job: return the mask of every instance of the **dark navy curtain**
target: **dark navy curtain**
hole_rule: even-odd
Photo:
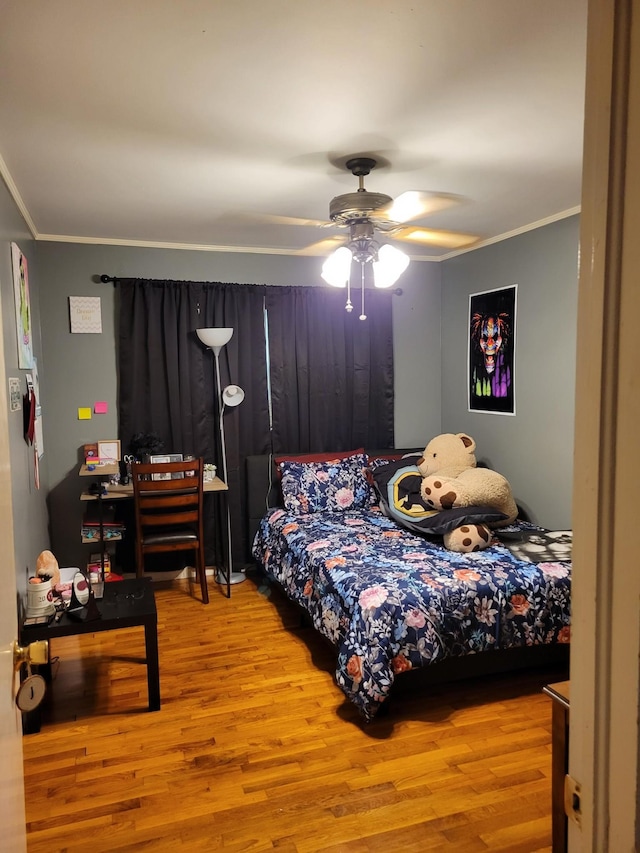
[[[221,385],[237,384],[245,390],[244,403],[224,413],[234,561],[241,565],[251,561],[246,529],[247,507],[245,460],[248,455],[276,452],[343,450],[363,446],[382,448],[393,446],[393,386],[392,295],[384,292],[367,292],[367,321],[345,311],[344,292],[320,287],[286,287],[240,284],[118,279],[119,325],[118,333],[119,435],[124,452],[130,452],[131,441],[141,433],[157,434],[165,452],[189,453],[216,464],[222,476],[213,354],[202,345],[194,330],[203,327],[232,327],[235,333],[220,353]],[[222,517],[212,505],[206,527],[208,546],[207,564],[219,565],[222,558],[220,528]],[[272,403],[270,415],[267,374],[268,364]],[[269,339],[268,358],[265,335],[265,309]]]
[[[391,448],[394,443],[394,390],[393,377],[392,294],[384,291],[367,292],[367,320],[360,320],[356,311],[346,312],[344,291],[317,287],[279,287],[267,289],[266,299],[269,334],[270,368],[273,408],[273,443],[275,452],[350,450],[359,447]]]

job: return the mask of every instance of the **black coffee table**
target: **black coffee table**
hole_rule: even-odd
[[[95,602],[101,618],[87,621],[76,621],[65,612],[58,621],[43,625],[21,626],[20,643],[25,646],[36,640],[54,640],[60,637],[114,630],[139,626],[144,626],[148,689],[148,706],[150,711],[160,710],[159,664],[157,634],[157,611],[151,578],[137,578],[104,583],[104,597]],[[23,730],[27,733],[40,730],[39,709],[28,714],[28,722],[23,720]],[[47,678],[46,666],[43,674]]]

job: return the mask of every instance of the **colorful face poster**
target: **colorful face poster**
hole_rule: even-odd
[[[469,373],[468,378],[469,400],[469,411],[485,412],[497,414],[515,415],[515,392],[514,383],[516,308],[517,284],[508,287],[469,295],[469,348],[468,355]]]
[[[29,369],[33,368],[33,351],[27,261],[17,244],[11,243],[12,260],[18,350],[18,368]]]

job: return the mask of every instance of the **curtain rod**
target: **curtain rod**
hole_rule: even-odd
[[[114,285],[120,280],[118,277],[102,274],[99,278],[101,283],[113,283]],[[397,295],[399,296],[403,294],[402,288],[396,288],[391,291],[393,295]]]

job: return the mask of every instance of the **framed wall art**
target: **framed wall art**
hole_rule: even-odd
[[[101,297],[69,296],[70,326],[71,333],[89,333],[100,334],[102,331],[101,314]]]
[[[517,285],[469,295],[468,354],[468,401],[469,411],[508,415],[515,415],[515,341]]]
[[[31,324],[30,301],[27,260],[16,243],[11,243],[12,269],[13,274],[18,353],[18,366],[22,369],[32,369],[34,364]]]
[[[121,445],[120,440],[105,440],[101,441],[98,441],[98,457],[101,462],[109,462],[114,463],[120,461],[121,457]]]

